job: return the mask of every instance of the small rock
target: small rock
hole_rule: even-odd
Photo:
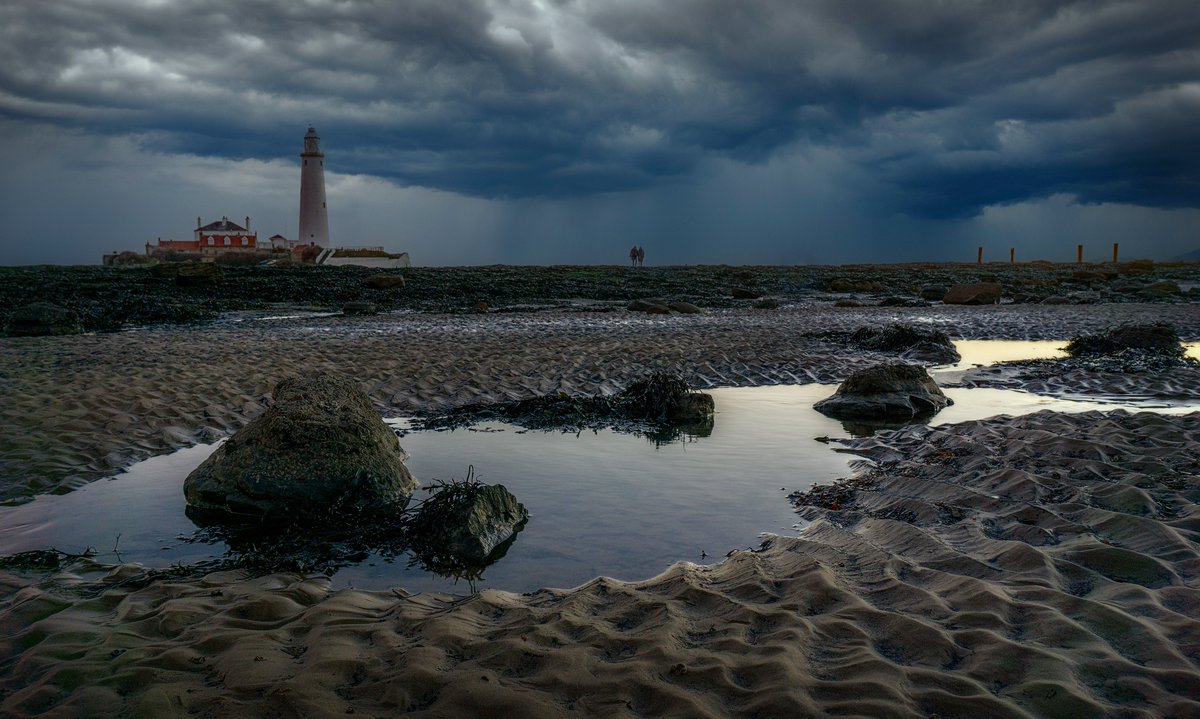
[[[452,555],[453,559],[467,566],[485,564],[495,550],[513,537],[528,518],[528,512],[503,485],[488,485],[476,483],[448,484],[423,503],[411,526],[412,537],[417,544],[431,549]]]
[[[378,309],[374,303],[361,301],[354,301],[343,304],[341,309],[343,314],[348,315],[375,315]]]
[[[398,288],[403,288],[406,283],[404,277],[400,275],[382,274],[376,274],[367,277],[363,280],[363,284],[370,288],[382,290]]]
[[[1003,287],[999,283],[986,282],[971,284],[954,284],[942,299],[944,304],[976,305],[999,304]]]
[[[931,301],[937,301],[942,299],[948,291],[947,287],[943,285],[927,285],[922,287],[919,294],[923,299]]]
[[[834,307],[847,308],[854,308],[863,306],[861,302],[847,298],[843,298],[834,302]]]
[[[627,310],[659,314],[668,314],[670,311],[663,300],[654,298],[638,298],[630,301],[626,306]]]
[[[686,302],[673,302],[668,305],[670,310],[683,314],[698,314],[702,312],[701,308],[693,304]]]
[[[762,309],[766,310],[773,309],[777,309],[781,307],[783,303],[779,300],[774,298],[765,298],[756,302],[751,306],[755,309]]]
[[[1146,296],[1153,297],[1160,297],[1173,296],[1183,294],[1180,288],[1175,282],[1167,281],[1161,281],[1149,285],[1141,289],[1140,293]]]
[[[731,294],[734,299],[758,299],[762,297],[761,293],[753,290],[741,287],[732,287]]]

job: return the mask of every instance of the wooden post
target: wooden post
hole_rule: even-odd
[[[1083,260],[1083,244],[1078,244],[1077,247],[1077,262],[1082,264]]]
[[[977,264],[982,264],[983,251],[983,247],[981,245],[977,250]]]
[[[1015,248],[1010,248],[1010,264],[1014,264],[1015,262]]]
[[[1113,262],[1115,265],[1118,261],[1118,248],[1119,244],[1114,242],[1113,247]]]

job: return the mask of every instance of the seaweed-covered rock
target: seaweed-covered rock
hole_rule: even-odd
[[[750,289],[742,287],[733,287],[731,290],[731,296],[735,299],[758,299],[763,296],[760,292]]]
[[[940,364],[958,362],[962,358],[947,334],[936,330],[926,330],[906,325],[895,324],[881,328],[863,327],[851,334],[850,341],[863,349],[898,353],[901,358]]]
[[[6,332],[10,337],[63,335],[78,334],[82,332],[80,317],[73,310],[48,302],[37,302],[17,308],[9,318]]]
[[[827,415],[845,419],[864,419],[921,416],[931,415],[953,403],[921,366],[902,363],[884,363],[854,372],[839,387],[834,395],[815,404],[814,408]]]
[[[1136,350],[1178,357],[1184,356],[1185,351],[1175,327],[1168,323],[1159,323],[1147,324],[1127,324],[1099,333],[1074,337],[1064,349],[1072,356],[1113,354],[1126,350]]]
[[[621,393],[618,398],[621,406],[629,417],[642,420],[685,423],[702,421],[713,414],[714,404],[711,395],[693,391],[680,376],[664,372],[655,372],[648,378],[634,382]]]
[[[697,306],[691,303],[679,301],[670,303],[667,307],[671,310],[683,314],[698,314],[703,311]]]
[[[950,287],[942,299],[944,304],[978,305],[996,304],[1000,302],[1002,290],[1000,283],[989,282],[969,284],[956,284]]]
[[[439,565],[460,563],[465,567],[484,564],[497,549],[513,538],[528,518],[528,512],[503,485],[489,485],[469,481],[443,485],[439,491],[423,503],[409,526],[409,535],[418,555],[428,555],[431,551],[441,559]]]
[[[403,463],[405,455],[394,433],[383,421],[363,391],[352,380],[326,375],[286,378],[275,387],[273,405],[226,441],[184,481],[184,494],[190,507],[203,512],[277,520],[315,519],[335,520],[365,513],[391,512],[403,508],[417,483]]]

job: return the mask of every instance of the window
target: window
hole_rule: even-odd
[[[303,160],[304,166],[307,166],[307,160]]]
[[[208,245],[212,246],[213,245],[215,244],[214,238],[210,236],[208,239]]]
[[[242,237],[242,239],[241,244],[244,246],[248,246],[248,238],[246,237]]]
[[[228,247],[231,243],[231,241],[229,237],[225,237],[224,240],[224,245]]]

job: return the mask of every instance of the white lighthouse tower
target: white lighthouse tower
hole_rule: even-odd
[[[323,164],[324,155],[320,148],[320,139],[314,128],[310,126],[304,138],[304,150],[301,154],[302,165],[300,191],[299,233],[298,240],[301,245],[313,244],[325,248],[329,247],[329,236]]]

